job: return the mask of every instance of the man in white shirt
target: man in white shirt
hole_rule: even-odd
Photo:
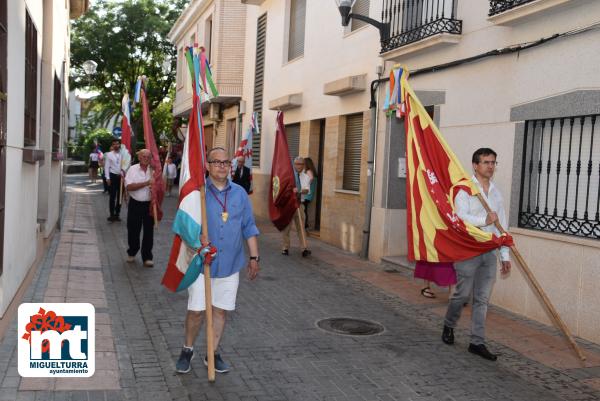
[[[499,252],[495,250],[464,261],[454,263],[458,281],[455,291],[450,300],[445,318],[442,339],[445,344],[454,344],[454,330],[460,317],[464,303],[468,301],[469,296],[473,294],[471,337],[468,351],[494,362],[498,358],[485,347],[485,325],[488,303],[494,283],[496,279],[497,257],[498,252],[501,260],[501,274],[509,273],[511,266],[508,248],[502,247]],[[456,214],[464,221],[476,226],[485,231],[501,235],[494,224],[497,220],[503,227],[507,227],[506,213],[504,209],[502,196],[491,180],[495,172],[497,155],[491,148],[481,148],[473,153],[472,162],[474,173],[472,179],[478,186],[483,197],[493,212],[487,213],[478,198],[462,190],[457,193],[455,200]]]
[[[288,226],[281,231],[282,235],[282,255],[289,255],[290,241],[290,232],[292,225],[295,225],[299,240],[303,249],[302,256],[306,257],[312,253],[308,248],[306,237],[306,232],[302,232],[304,229],[304,224],[300,213],[295,213],[294,216]],[[298,198],[298,204],[301,204],[301,197],[309,193],[310,189],[310,177],[304,172],[305,163],[302,157],[299,156],[294,159],[294,173],[296,181],[296,188],[293,189]]]
[[[110,216],[106,219],[111,222],[117,221],[121,221],[119,216],[120,212],[121,204],[119,193],[121,182],[121,156],[119,152],[120,148],[120,140],[116,139],[112,141],[111,151],[104,155],[104,172],[109,188],[109,208]]]
[[[152,253],[153,243],[153,233],[154,219],[150,213],[151,187],[153,179],[149,165],[152,158],[151,152],[147,149],[143,149],[137,152],[139,163],[130,167],[125,177],[125,185],[129,195],[127,219],[128,239],[127,262],[131,263],[135,261],[135,256],[140,249],[140,233],[143,226],[143,238],[141,248],[141,255],[145,267],[153,267],[153,257]]]

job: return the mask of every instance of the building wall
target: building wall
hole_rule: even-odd
[[[363,150],[360,190],[358,194],[341,192],[340,163],[343,159],[343,125],[339,124],[347,114],[364,113],[366,117],[363,133],[363,148],[368,145],[368,118],[369,96],[368,90],[342,97],[323,95],[324,84],[349,76],[365,74],[367,84],[377,78],[376,67],[382,63],[378,57],[378,33],[373,27],[367,27],[351,32],[341,26],[339,13],[334,2],[324,3],[308,0],[306,6],[304,55],[288,62],[286,40],[288,27],[289,1],[266,0],[259,6],[247,6],[246,43],[246,59],[244,71],[244,87],[243,98],[248,106],[243,119],[243,128],[249,126],[254,98],[254,86],[257,20],[262,14],[267,13],[267,23],[260,166],[254,169],[255,192],[251,197],[256,215],[268,217],[267,197],[269,185],[276,127],[276,110],[269,110],[269,102],[282,96],[302,92],[302,106],[284,112],[284,124],[301,123],[300,146],[301,156],[311,156],[316,163],[318,152],[318,120],[326,119],[324,166],[317,166],[318,171],[323,177],[323,197],[320,238],[352,252],[358,252],[360,248],[366,191],[366,150]],[[380,2],[371,2],[370,15],[377,16],[380,12]]]
[[[66,135],[64,128],[67,119],[66,102],[68,86],[67,70],[68,64],[69,35],[67,30],[68,10],[62,2],[44,2],[44,29],[42,37],[41,84],[41,98],[46,101],[41,101],[39,147],[44,149],[45,162],[40,166],[38,192],[38,219],[44,238],[48,237],[56,226],[59,216],[60,198],[62,190],[62,161],[54,160],[52,152],[54,106],[54,80],[56,76],[61,82],[60,90],[61,116],[60,128],[64,139]],[[63,149],[62,139],[59,148]]]
[[[595,50],[600,34],[594,30],[557,39],[537,47],[512,54],[484,59],[433,73],[424,74],[410,78],[413,89],[445,92],[445,102],[439,106],[439,126],[442,133],[467,170],[471,171],[471,154],[477,147],[490,147],[498,152],[499,166],[494,180],[504,197],[507,209],[519,209],[513,191],[519,191],[520,171],[512,166],[520,164],[518,121],[511,120],[511,110],[516,107],[581,89],[598,90],[600,85],[597,67],[600,63],[600,54]],[[593,289],[600,283],[600,241],[579,239],[574,237],[517,228],[513,218],[510,228],[518,247],[555,306],[574,334],[600,343],[600,308]],[[600,10],[600,3],[591,1],[573,1],[562,7],[552,9],[506,26],[497,26],[487,20],[488,2],[459,2],[457,17],[463,20],[463,34],[458,44],[445,47],[439,47],[403,56],[402,63],[412,70],[432,66],[515,44],[529,42],[596,23]],[[406,254],[405,208],[384,208],[387,182],[378,181],[376,188],[374,218],[372,223],[373,239],[394,238],[399,246],[381,245],[371,249],[370,258],[378,261],[382,256]],[[516,266],[507,278],[498,277],[492,299],[493,303],[525,316],[548,323],[548,317],[519,270]],[[379,126],[377,160],[385,160],[386,123]],[[385,169],[384,163],[378,163],[378,177]],[[388,60],[386,72],[397,60]],[[589,105],[600,112],[600,104]]]
[[[178,57],[176,94],[173,111],[175,115],[187,115],[192,106],[192,91],[187,63],[180,51],[191,44],[190,38],[194,35],[197,45],[207,47],[210,42],[210,53],[206,53],[211,65],[211,71],[220,96],[212,101],[221,103],[226,99],[237,98],[241,97],[243,72],[245,20],[246,6],[235,0],[201,0],[190,4],[184,11],[168,35],[177,48]],[[208,20],[212,21],[212,34],[209,40],[208,36]]]
[[[8,2],[8,79],[7,88],[8,98],[7,107],[6,200],[4,238],[4,251],[3,272],[0,276],[0,317],[4,314],[27,273],[37,257],[38,247],[42,240],[57,224],[60,192],[60,170],[59,163],[51,161],[45,146],[52,143],[47,141],[47,127],[52,127],[51,114],[48,122],[47,103],[52,103],[52,97],[41,99],[43,91],[53,87],[43,80],[44,67],[42,61],[43,48],[48,42],[43,40],[45,35],[52,31],[53,51],[46,51],[47,68],[56,68],[62,76],[65,70],[62,64],[64,52],[68,50],[68,12],[63,2],[19,0]],[[46,162],[32,164],[23,162],[24,133],[24,115],[25,61],[24,57],[26,8],[28,10],[37,31],[38,63],[37,149],[44,149]],[[45,214],[47,232],[39,232],[43,227],[38,224],[38,212]],[[52,30],[45,29],[44,23],[49,23],[48,16],[52,15]],[[48,7],[52,7],[52,12],[48,15]],[[40,205],[40,199],[44,201],[44,205]],[[67,122],[62,122],[63,129]],[[46,251],[40,247],[40,252]]]

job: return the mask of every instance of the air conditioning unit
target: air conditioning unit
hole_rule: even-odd
[[[210,103],[208,113],[208,118],[211,120],[216,121],[220,121],[221,119],[221,105],[218,103]]]

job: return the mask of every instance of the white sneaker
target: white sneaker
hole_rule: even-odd
[[[127,263],[133,263],[135,260],[135,256],[132,256],[128,255],[126,259]]]
[[[144,261],[144,266],[149,267],[153,267],[154,265],[153,261],[151,260],[148,260]]]

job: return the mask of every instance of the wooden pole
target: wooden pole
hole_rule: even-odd
[[[158,220],[157,207],[156,202],[152,202],[151,200],[153,209],[154,225],[154,229],[157,230],[158,228]],[[154,170],[149,165],[150,174],[153,179],[154,176]],[[152,185],[150,188],[150,191],[152,191]]]
[[[299,228],[301,243],[302,241],[303,250],[308,249],[308,247],[305,233],[304,226],[300,210],[300,206],[297,210],[296,216],[297,220],[296,224],[298,224],[298,230]]]
[[[532,286],[542,300],[545,306],[556,323],[582,362],[587,359],[586,358],[572,336],[568,328],[561,318],[535,277],[515,245],[510,247],[510,248]],[[492,211],[480,192],[477,196],[488,214],[492,212]],[[497,220],[494,224],[501,233],[507,233]]]
[[[119,204],[122,204],[123,196],[124,178],[125,177],[121,176],[119,192]]]
[[[209,382],[215,382],[214,346],[214,335],[212,313],[212,302],[211,279],[210,264],[204,264],[205,303],[206,331],[207,351],[208,373],[208,378]],[[206,210],[206,191],[205,186],[201,186],[201,192],[202,234],[201,242],[203,246],[209,243]]]

